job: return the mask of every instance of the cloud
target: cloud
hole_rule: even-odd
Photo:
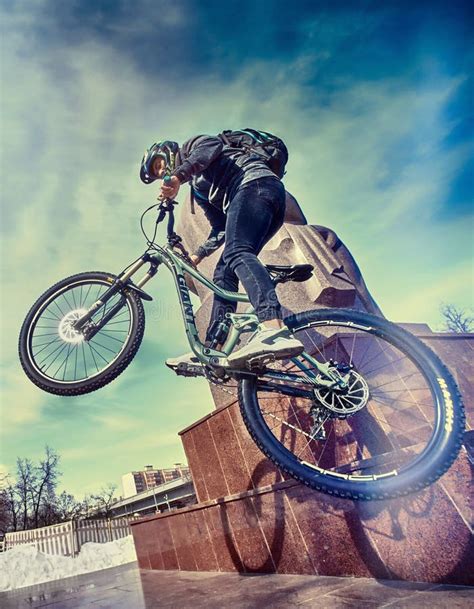
[[[16,428],[20,428],[27,425],[32,425],[40,420],[42,409],[48,401],[47,395],[43,393],[32,384],[26,380],[24,373],[20,366],[10,359],[10,364],[2,367],[1,371],[2,383],[0,410],[1,426],[4,431],[8,430],[9,433],[16,432]]]
[[[473,268],[472,262],[468,261],[453,268],[441,269],[437,272],[427,275],[421,274],[417,289],[407,294],[401,292],[397,300],[387,305],[393,313],[394,321],[426,321],[420,313],[426,310],[427,303],[432,303],[431,307],[439,313],[439,308],[443,302],[454,302],[469,307],[474,300],[474,293],[472,292]],[[432,329],[436,331],[436,323]],[[471,286],[471,292],[469,295],[469,286]]]

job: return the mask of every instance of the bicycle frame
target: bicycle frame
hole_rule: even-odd
[[[134,263],[125,268],[116,278],[111,286],[101,297],[75,324],[76,330],[86,329],[86,325],[96,311],[118,292],[127,289],[135,290],[144,300],[152,300],[141,288],[153,278],[160,265],[164,264],[173,275],[178,295],[186,333],[191,349],[202,364],[214,367],[228,368],[227,357],[234,349],[243,331],[256,331],[259,323],[256,313],[250,302],[247,294],[224,290],[206,277],[182,256],[174,250],[172,243],[162,247],[154,244],[153,250],[148,250]],[[200,340],[195,322],[193,307],[184,273],[187,273],[213,292],[228,301],[249,303],[249,308],[243,313],[228,313],[231,325],[221,351],[208,347]],[[300,355],[327,380],[317,379],[314,372],[304,366],[302,362],[296,358],[292,360],[299,369],[305,372],[312,379],[315,386],[329,386],[335,383],[341,383],[341,378],[329,369],[330,363],[320,363],[308,353],[304,352]],[[268,371],[266,377],[302,384],[301,377],[287,373]],[[123,305],[122,299],[100,319],[99,325],[92,330],[92,335],[108,322]],[[146,274],[136,283],[131,283],[131,278],[146,264],[150,265]],[[300,389],[294,391],[287,386],[288,395],[308,397],[308,392]],[[236,371],[237,374],[245,374],[242,370]]]
[[[136,291],[143,299],[152,300],[141,288],[152,279],[157,272],[159,266],[163,264],[169,269],[173,276],[176,287],[186,333],[192,351],[203,364],[214,366],[225,366],[227,356],[231,353],[238,341],[241,333],[248,330],[255,331],[259,322],[247,294],[227,291],[218,286],[173,250],[172,246],[168,245],[164,247],[155,246],[153,253],[147,251],[134,263],[119,274],[113,284],[75,325],[77,330],[82,329],[91,318],[95,312],[119,291],[128,288]],[[243,314],[228,314],[231,322],[230,330],[221,351],[209,348],[200,340],[195,322],[193,307],[185,277],[186,272],[217,295],[231,302],[240,302],[249,303],[249,309]],[[134,284],[130,279],[146,264],[150,265],[146,274]],[[101,325],[105,325],[122,305],[120,301],[101,320]]]
[[[171,272],[176,286],[186,333],[192,350],[202,363],[212,365],[225,365],[226,358],[231,353],[238,341],[241,333],[245,330],[256,330],[259,322],[247,294],[227,291],[219,287],[177,253],[168,245],[163,248],[159,247],[154,254],[145,254],[142,258],[143,264],[150,263],[150,270],[164,264]],[[196,326],[194,312],[184,273],[187,273],[218,296],[230,302],[238,302],[249,303],[248,311],[241,314],[228,314],[231,322],[230,330],[221,351],[209,348],[200,340]],[[137,287],[141,288],[155,274],[149,271],[137,283]]]

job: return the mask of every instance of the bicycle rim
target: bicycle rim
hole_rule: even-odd
[[[83,336],[72,329],[71,323],[85,313],[93,303],[97,301],[111,285],[106,279],[77,279],[77,280],[60,288],[49,297],[38,310],[29,328],[27,339],[27,346],[29,358],[37,374],[47,381],[59,382],[63,384],[73,384],[96,377],[114,364],[127,346],[132,328],[132,311],[127,298],[123,307],[91,340],[86,341]],[[123,296],[119,292],[94,314],[91,321],[97,324]]]

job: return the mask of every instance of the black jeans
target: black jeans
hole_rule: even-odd
[[[231,199],[227,212],[224,250],[216,266],[213,279],[218,286],[230,291],[237,291],[240,280],[249,297],[260,322],[275,318],[281,319],[281,307],[276,294],[274,285],[264,265],[258,260],[257,256],[264,246],[283,224],[285,209],[285,188],[278,178],[264,177],[253,180],[238,188]],[[224,300],[215,294],[212,308],[211,319],[206,338],[209,342],[212,338],[212,328],[216,321],[222,321],[228,312],[235,312],[237,303]]]

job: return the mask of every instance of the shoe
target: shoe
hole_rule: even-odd
[[[278,329],[268,328],[260,324],[259,329],[253,338],[243,347],[234,353],[230,354],[228,358],[228,364],[232,367],[234,367],[246,364],[248,368],[254,364],[258,365],[273,360],[293,357],[302,353],[304,349],[304,345],[297,339],[292,336],[289,330],[286,326]]]
[[[193,352],[189,352],[175,358],[171,358],[167,359],[165,363],[170,369],[175,370],[180,366],[183,368],[190,366],[202,366],[201,362],[198,359]]]

